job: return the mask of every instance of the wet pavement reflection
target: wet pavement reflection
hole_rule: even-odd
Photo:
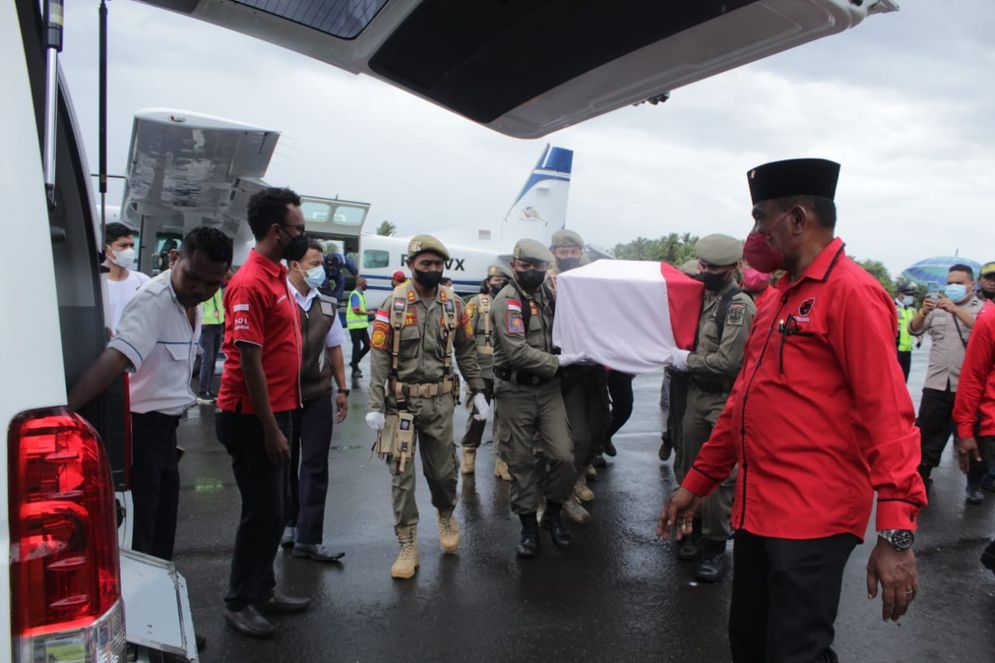
[[[365,378],[351,394],[349,418],[334,431],[325,541],[346,554],[342,566],[295,559],[283,550],[276,557],[278,584],[284,591],[313,598],[310,612],[273,619],[278,632],[272,641],[251,641],[232,632],[224,624],[222,598],[227,587],[229,560],[240,504],[227,453],[214,437],[212,406],[197,406],[180,425],[179,438],[187,452],[181,464],[182,488],[175,562],[188,581],[196,629],[209,639],[202,661],[569,661],[728,661],[726,629],[731,578],[713,586],[693,582],[693,565],[676,561],[672,544],[655,540],[655,523],[665,495],[674,487],[670,464],[657,459],[661,414],[658,406],[661,374],[636,378],[634,416],[614,439],[619,452],[593,483],[592,524],[572,527],[575,547],[566,553],[555,549],[543,532],[541,555],[527,562],[515,558],[519,522],[509,512],[507,484],[493,477],[493,445],[486,443],[478,454],[476,477],[461,478],[458,517],[463,543],[458,555],[444,556],[439,549],[434,511],[420,469],[417,493],[422,519],[419,534],[421,567],[412,581],[392,581],[388,571],[398,549],[392,530],[389,471],[369,452],[374,436],[365,426]],[[846,568],[835,647],[843,661],[995,661],[995,577],[978,564],[978,554],[995,529],[992,494],[981,507],[964,505],[964,481],[949,449],[936,473],[931,507],[923,514],[916,546],[920,565],[920,593],[909,615],[898,625],[881,623],[879,600],[867,601],[864,569],[870,545],[859,545]],[[916,351],[910,384],[916,403],[925,373],[926,347]],[[467,413],[458,408],[455,439],[460,440]]]

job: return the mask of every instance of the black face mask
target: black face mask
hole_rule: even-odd
[[[530,292],[534,291],[542,284],[545,279],[545,271],[534,270],[516,271],[517,280],[520,285],[525,291]]]
[[[291,239],[290,243],[283,247],[281,257],[286,260],[294,260],[299,261],[307,251],[308,239],[306,233],[301,233],[300,235]],[[284,233],[290,235],[285,230]]]
[[[487,287],[491,296],[496,296],[503,288],[505,284],[492,284]]]
[[[565,272],[580,266],[580,258],[565,258],[557,260],[557,264],[559,272]]]
[[[427,288],[434,288],[439,286],[443,277],[442,271],[422,271],[412,269],[413,279],[419,284]]]
[[[726,284],[727,274],[723,273],[718,274],[707,272],[702,272],[697,275],[698,280],[702,282],[709,291],[716,292],[720,291]]]

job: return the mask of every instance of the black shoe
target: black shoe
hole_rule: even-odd
[[[260,612],[269,614],[278,613],[282,614],[302,612],[307,610],[311,602],[309,598],[295,597],[285,595],[274,589],[270,598],[256,605],[256,607]]]
[[[668,433],[663,433],[661,437],[661,444],[658,450],[658,456],[661,461],[667,461],[671,455],[672,449],[671,439]]]
[[[322,562],[338,562],[346,554],[343,552],[331,552],[326,546],[319,544],[311,544],[295,543],[293,549],[292,555],[296,558],[302,558]]]
[[[603,454],[614,458],[617,454],[617,450],[612,441],[609,439],[603,444],[602,449]]]
[[[995,573],[995,539],[983,550],[980,560],[982,565]]]
[[[981,505],[984,501],[984,495],[979,485],[968,485],[966,488],[965,502],[970,505]]]
[[[559,548],[568,549],[572,546],[572,540],[570,532],[567,526],[563,521],[561,512],[562,504],[547,500],[547,507],[544,513],[542,523],[543,528],[549,531],[553,544]]]
[[[535,558],[539,551],[539,545],[538,526],[535,513],[520,514],[520,518],[522,526],[521,538],[516,553],[519,558],[530,559]]]
[[[363,373],[359,367],[354,367],[351,373],[351,377],[355,378],[359,378],[363,377]]]
[[[237,631],[250,637],[259,638],[270,638],[274,632],[274,626],[251,605],[239,611],[225,609],[225,619],[228,624]]]
[[[698,559],[701,554],[703,545],[699,521],[695,521],[692,533],[681,540],[678,545],[676,553],[677,558],[681,561],[693,561]]]
[[[607,466],[607,463],[602,453],[597,453],[592,462],[592,466],[596,468],[603,468]]]
[[[280,547],[285,548],[289,548],[294,545],[295,533],[295,528],[292,526],[285,526],[280,541]]]
[[[724,577],[727,565],[726,546],[725,541],[718,542],[714,541],[706,541],[703,547],[703,557],[695,572],[695,576],[697,580],[705,582],[714,583],[718,582]]]

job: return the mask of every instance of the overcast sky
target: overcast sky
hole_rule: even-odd
[[[144,107],[168,107],[219,115],[283,133],[265,180],[303,193],[371,202],[368,230],[388,218],[404,235],[467,224],[497,227],[546,142],[576,150],[567,225],[600,246],[674,232],[747,234],[752,220],[745,171],[762,162],[798,156],[823,156],[843,163],[837,197],[840,219],[837,228],[853,257],[881,259],[895,273],[919,259],[955,253],[983,262],[995,258],[995,90],[995,17],[990,0],[963,0],[942,3],[904,0],[901,12],[871,17],[857,28],[675,91],[667,104],[623,109],[532,142],[506,137],[373,79],[353,76],[311,59],[226,30],[129,1],[110,1],[109,172],[123,173],[133,114]],[[64,59],[94,172],[97,164],[97,3],[67,2]]]

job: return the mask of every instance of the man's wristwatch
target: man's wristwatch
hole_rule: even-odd
[[[888,542],[892,547],[898,551],[904,551],[910,549],[913,544],[915,536],[913,531],[901,529],[892,529],[890,530],[880,530],[877,532],[878,536]]]
[[[338,393],[347,396],[351,395],[350,394],[350,389],[346,388],[347,389],[338,388]]]

